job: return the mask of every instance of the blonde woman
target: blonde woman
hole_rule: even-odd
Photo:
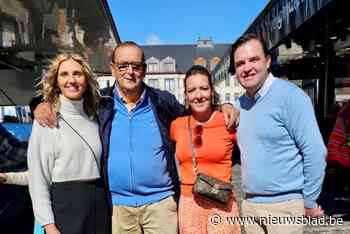
[[[44,100],[52,104],[58,116],[58,124],[56,128],[47,128],[40,126],[35,120],[29,143],[28,152],[29,182],[29,188],[33,204],[33,208],[36,220],[43,226],[47,234],[71,234],[75,233],[84,234],[103,234],[109,232],[109,223],[106,196],[100,173],[100,159],[102,148],[98,131],[98,124],[96,120],[96,110],[100,97],[98,89],[98,84],[88,65],[81,56],[74,54],[60,54],[52,61],[47,74],[41,83]]]

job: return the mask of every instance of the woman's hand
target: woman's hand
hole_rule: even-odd
[[[5,184],[7,180],[7,176],[6,173],[0,173],[0,183],[4,184],[4,182]]]
[[[44,226],[46,234],[61,234],[61,233],[57,228],[55,224],[48,224]]]

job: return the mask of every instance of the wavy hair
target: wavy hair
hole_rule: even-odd
[[[61,64],[66,61],[71,59],[80,64],[87,83],[86,89],[83,95],[84,100],[83,105],[84,110],[90,118],[95,118],[97,114],[97,106],[101,98],[101,95],[99,91],[99,85],[96,79],[96,77],[88,63],[79,54],[69,53],[61,53],[55,58],[51,61],[49,68],[45,75],[39,83],[38,86],[41,87],[41,93],[43,96],[44,100],[52,104],[54,111],[58,112],[60,107],[59,94],[60,96],[61,92],[58,86],[57,77],[58,79],[58,72]]]

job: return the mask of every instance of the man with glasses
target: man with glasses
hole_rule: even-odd
[[[116,79],[115,88],[108,90],[105,94],[114,98],[101,104],[100,113],[101,134],[104,139],[105,149],[104,156],[106,173],[113,206],[112,229],[112,234],[123,233],[177,233],[177,205],[174,199],[174,185],[177,181],[174,164],[173,147],[168,136],[169,125],[172,120],[184,113],[184,109],[171,94],[150,88],[143,83],[146,70],[145,58],[142,50],[135,42],[123,42],[116,47],[112,56],[111,67],[112,74]]]
[[[110,65],[112,74],[116,78],[115,86],[102,90],[102,95],[110,97],[102,100],[99,107],[99,115],[100,133],[103,145],[103,171],[111,197],[113,207],[112,228],[112,234],[128,233],[178,234],[177,219],[177,205],[174,199],[175,192],[178,192],[178,181],[174,159],[174,146],[170,139],[169,134],[170,123],[175,119],[185,113],[185,109],[172,94],[149,87],[143,82],[146,71],[145,56],[140,46],[133,42],[129,41],[118,45],[113,52]],[[47,108],[39,110],[34,114],[42,123],[46,124],[48,120]],[[229,106],[226,117],[238,114]],[[234,118],[230,118],[229,125],[232,125]],[[51,116],[50,126],[55,118]]]

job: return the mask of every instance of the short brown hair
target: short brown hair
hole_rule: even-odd
[[[265,57],[269,55],[269,51],[265,42],[262,38],[253,33],[248,33],[238,38],[232,46],[231,48],[230,61],[229,73],[233,74],[235,73],[234,60],[234,54],[238,48],[239,47],[244,44],[248,42],[248,41],[255,40],[259,42],[261,44]]]

